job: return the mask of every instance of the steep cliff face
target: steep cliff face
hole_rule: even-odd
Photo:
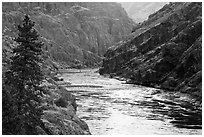
[[[71,65],[74,64],[82,64],[88,66],[92,66],[96,65],[100,62],[101,58],[100,56],[104,54],[106,50],[109,46],[125,37],[125,35],[131,32],[132,27],[133,23],[131,19],[129,19],[125,11],[119,4],[115,3],[77,3],[73,2],[66,3],[58,2],[54,3],[32,2],[22,3],[15,2],[17,3],[3,3],[2,6],[3,7],[2,20],[3,26],[2,24],[3,35],[10,37],[15,37],[16,33],[16,24],[20,24],[25,13],[29,14],[32,20],[36,22],[35,26],[42,38],[45,43],[45,49],[51,58],[58,62],[59,62]]]
[[[170,3],[155,13],[149,16],[149,19],[138,26],[132,34],[125,40],[121,41],[113,46],[106,52],[102,67],[99,73],[104,74],[119,75],[128,78],[130,83],[133,83],[148,86],[159,87],[170,90],[177,90],[191,94],[197,97],[201,102],[202,80],[202,35],[202,3]]]

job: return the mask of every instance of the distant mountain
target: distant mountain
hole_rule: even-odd
[[[122,2],[121,4],[127,12],[128,14],[136,23],[141,22],[149,18],[148,17],[148,16],[161,8],[166,4],[169,2]]]

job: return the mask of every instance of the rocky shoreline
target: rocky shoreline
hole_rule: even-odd
[[[194,96],[191,94],[184,92],[178,90],[178,91],[173,90],[167,87],[168,88],[163,87],[159,85],[151,85],[147,86],[142,84],[137,84],[132,81],[130,81],[132,80],[128,78],[123,76],[124,77],[120,76],[115,75],[117,74],[112,73],[110,74],[106,74],[103,76],[115,79],[122,81],[125,81],[124,85],[125,84],[134,84],[140,86],[148,87],[158,89],[154,91],[157,91],[153,93],[155,94],[151,94],[153,95],[161,92],[162,91],[167,92],[174,95],[179,96],[185,96],[189,98],[189,104],[185,104],[182,106],[185,107],[185,106],[188,107],[190,103],[191,105],[191,106],[195,108],[197,110],[202,111],[202,104],[199,99],[198,99]]]
[[[84,121],[77,117],[76,113],[77,111],[77,107],[76,100],[75,96],[70,93],[65,89],[64,85],[70,84],[63,81],[63,79],[59,78],[59,74],[58,76],[51,77],[47,77],[43,84],[46,89],[46,92],[43,98],[43,101],[42,106],[44,110],[44,115],[42,116],[42,120],[45,126],[45,128],[49,130],[50,134],[55,135],[91,135],[89,128],[85,121]],[[48,134],[41,128],[39,128],[39,134],[44,135]]]

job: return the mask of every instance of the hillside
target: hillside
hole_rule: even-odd
[[[30,3],[17,2],[9,3],[3,2],[2,7],[2,28],[4,37],[2,39],[6,41],[5,37],[13,38],[16,34],[16,24],[20,23],[25,13],[29,14],[36,24],[36,28],[45,44],[44,48],[47,52],[48,56],[55,61],[68,65],[73,66],[79,65],[90,66],[97,66],[101,59],[101,55],[104,54],[108,47],[114,43],[119,41],[131,32],[132,28],[133,22],[127,15],[123,8],[119,4],[115,3],[83,3],[79,2],[57,3],[30,2]],[[3,43],[3,49],[7,49],[6,45]]]
[[[65,85],[71,84],[63,81],[58,72],[58,68],[64,66],[52,60],[46,53],[41,55],[35,52],[36,51],[40,52],[43,50],[32,47],[33,50],[29,49],[34,42],[36,47],[39,46],[38,39],[37,37],[32,37],[32,41],[30,33],[31,32],[36,32],[33,30],[30,31],[26,30],[27,34],[23,36],[22,30],[29,27],[24,21],[24,27],[18,27],[23,29],[19,29],[18,38],[18,44],[13,38],[3,34],[3,45],[5,45],[3,49],[2,68],[2,135],[12,135],[17,134],[26,135],[30,134],[51,135],[64,135],[68,134],[75,135],[91,135],[88,125],[76,115],[77,107],[76,101],[76,97],[71,94],[65,89]],[[42,91],[42,94],[36,97],[29,88],[27,82],[32,81],[30,84],[36,83],[36,81],[39,82],[39,86],[37,84],[31,88],[33,88],[38,86],[38,90],[33,90],[34,92],[38,92]],[[29,55],[15,52],[16,51],[25,51],[22,47],[24,46],[25,43],[26,52],[24,53],[34,53]],[[18,71],[15,71],[15,75],[11,77],[8,76],[13,69],[11,68],[18,68]],[[42,80],[33,80],[29,77],[36,77],[40,74],[42,76]],[[31,97],[25,96],[25,91],[29,95],[33,96]],[[39,110],[39,108],[42,112],[39,117],[38,112]],[[19,73],[24,76],[19,79]],[[39,99],[39,104],[35,104],[37,99]],[[16,47],[20,42],[24,43],[17,47]],[[29,66],[29,62],[36,65]],[[26,79],[26,76],[30,78],[24,81],[21,79]],[[13,67],[14,62],[17,62],[15,67]],[[13,86],[11,82],[15,78]],[[30,19],[27,15],[25,19]],[[23,85],[19,89],[19,84]],[[12,59],[16,57],[20,57],[17,59]],[[43,61],[41,63],[40,61],[42,57]],[[35,105],[38,109],[34,109]],[[30,37],[22,37],[24,36],[30,36]],[[33,60],[30,58],[34,58]],[[38,70],[35,68],[39,68]],[[25,84],[25,88],[23,87]],[[36,123],[35,125],[32,123]],[[32,35],[37,36],[39,35]]]
[[[165,89],[172,91],[178,91],[189,94],[196,98],[201,104],[202,98],[202,3],[170,3],[155,13],[149,16],[148,20],[137,26],[132,34],[125,40],[121,41],[113,46],[106,52],[102,67],[100,70],[100,74],[109,74],[112,76],[116,76],[125,77],[129,83]]]
[[[42,97],[42,102],[40,106],[43,110],[43,114],[41,118],[43,125],[37,127],[37,134],[67,135],[91,135],[89,128],[85,121],[84,121],[77,116],[77,110],[76,97],[66,90],[65,86],[70,85],[70,83],[62,80],[59,70],[60,68],[75,67],[89,67],[98,66],[101,60],[101,57],[109,46],[125,37],[132,31],[133,20],[129,19],[126,13],[119,4],[115,3],[45,3],[37,2],[25,3],[19,2],[7,3],[3,2],[2,6],[2,60],[2,74],[3,100],[4,98],[3,104],[4,110],[9,108],[9,101],[12,102],[12,99],[9,93],[10,91],[8,86],[5,82],[5,74],[9,69],[9,65],[13,54],[12,49],[17,46],[17,44],[14,39],[16,38],[18,33],[17,29],[17,25],[21,24],[25,14],[28,14],[31,20],[35,22],[35,28],[39,34],[40,40],[44,42],[42,59],[43,57],[43,62],[40,66],[44,75],[44,79],[41,85],[44,88],[45,92]],[[3,134],[13,134],[7,128],[3,124]],[[28,134],[27,130],[21,134]],[[6,123],[7,119],[3,119],[4,123]],[[5,118],[6,116],[5,112],[3,116]]]

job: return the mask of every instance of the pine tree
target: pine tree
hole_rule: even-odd
[[[41,56],[43,43],[39,41],[39,36],[37,32],[34,28],[34,22],[31,21],[28,15],[26,15],[23,21],[23,25],[18,25],[18,29],[19,33],[17,38],[15,40],[18,44],[13,50],[13,55],[11,58],[9,69],[5,74],[5,81],[2,92],[3,92],[3,118],[3,134],[37,134],[36,127],[42,124],[41,117],[42,113],[42,109],[40,106],[43,89],[40,85],[43,79],[43,74],[41,70],[42,62]]]

